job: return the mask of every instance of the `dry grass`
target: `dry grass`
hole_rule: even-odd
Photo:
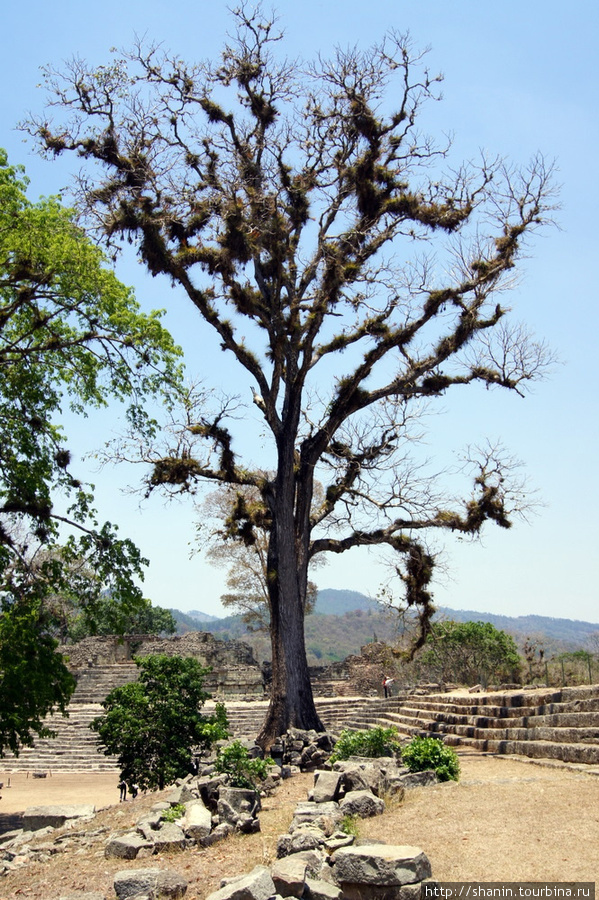
[[[462,782],[411,791],[402,805],[389,810],[384,816],[359,823],[361,836],[421,846],[431,860],[434,877],[443,880],[524,880],[593,881],[599,871],[599,777],[507,759],[462,754]],[[304,799],[313,779],[306,773],[283,783],[277,794],[265,801],[260,816],[262,831],[257,835],[235,836],[206,850],[192,850],[172,856],[162,855],[136,861],[106,860],[103,853],[109,831],[131,828],[141,813],[158,799],[156,794],[101,811],[89,828],[99,832],[88,846],[75,836],[63,852],[44,863],[33,864],[0,880],[0,900],[15,898],[46,900],[74,890],[98,890],[113,899],[112,881],[115,870],[151,866],[178,869],[189,881],[186,900],[202,900],[219,886],[221,878],[251,870],[256,864],[269,864],[274,860],[277,837],[286,830],[297,802]],[[111,780],[111,797],[117,792]]]

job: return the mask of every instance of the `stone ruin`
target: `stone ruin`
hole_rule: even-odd
[[[135,635],[122,638],[115,636],[101,636],[89,637],[75,644],[62,646],[60,650],[68,659],[69,667],[83,689],[83,684],[93,694],[95,682],[99,693],[97,703],[104,699],[105,693],[102,687],[101,676],[109,667],[119,684],[119,669],[122,676],[120,684],[134,679],[136,670],[132,666],[134,657],[158,654],[196,658],[203,666],[210,667],[212,671],[205,678],[206,689],[216,698],[263,699],[265,695],[263,670],[254,657],[250,646],[238,640],[220,641],[208,632],[190,632],[185,634],[165,638],[154,635]]]

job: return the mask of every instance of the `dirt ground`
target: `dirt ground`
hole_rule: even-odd
[[[29,773],[4,773],[0,768],[0,782],[4,783],[0,791],[0,815],[25,811],[27,807],[43,805],[68,804],[92,804],[99,809],[119,802],[118,772],[107,773],[47,774],[47,778],[35,778]]]
[[[383,816],[359,822],[360,837],[420,846],[431,860],[433,877],[446,881],[595,881],[599,872],[599,776],[529,763],[524,761],[461,752],[462,776],[460,782],[409,791],[402,805],[391,805]],[[34,863],[0,880],[0,900],[19,898],[45,900],[78,889],[103,891],[111,899],[113,872],[127,867],[154,866],[174,869],[184,874],[190,884],[185,900],[203,900],[220,885],[220,879],[275,861],[277,837],[286,830],[297,802],[304,799],[314,777],[308,773],[287,780],[271,798],[266,799],[260,817],[262,830],[258,835],[235,836],[206,850],[195,849],[178,856],[159,855],[143,861],[108,860],[102,855],[108,832],[132,827],[142,812],[158,799],[155,793],[120,805],[114,775],[58,775],[41,780],[12,775],[10,789],[3,788],[0,811],[5,813],[33,805],[60,802],[91,802],[101,807],[116,801],[115,805],[102,811],[87,828],[99,830],[96,843],[85,849],[75,847],[42,863]]]

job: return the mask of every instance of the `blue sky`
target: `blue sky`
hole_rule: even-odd
[[[443,101],[427,111],[427,128],[454,134],[456,156],[475,157],[481,147],[524,164],[537,150],[557,162],[562,189],[558,228],[544,231],[521,266],[521,282],[508,301],[533,330],[551,344],[563,362],[548,381],[538,384],[528,399],[496,394],[490,404],[474,394],[450,405],[434,424],[431,453],[438,439],[451,448],[497,436],[528,466],[528,473],[544,503],[535,517],[507,532],[489,528],[480,544],[446,544],[445,570],[434,594],[441,605],[515,615],[531,613],[599,621],[598,584],[599,439],[597,341],[599,321],[596,276],[597,244],[597,122],[599,11],[591,0],[568,4],[535,0],[501,6],[467,0],[345,2],[341,4],[306,0],[302,3],[280,2],[276,7],[286,32],[289,57],[327,54],[335,44],[368,46],[390,28],[410,32],[417,46],[430,46],[429,68],[444,72]],[[231,22],[226,5],[214,2],[106,1],[101,8],[58,0],[51,4],[35,1],[22,6],[12,3],[3,15],[4,44],[0,65],[3,90],[0,142],[8,151],[11,162],[24,162],[31,180],[31,197],[57,192],[68,184],[74,160],[44,163],[14,126],[28,111],[39,112],[43,106],[39,67],[78,55],[98,65],[108,61],[110,47],[129,47],[135,35],[145,35],[190,60],[215,55]],[[197,556],[189,560],[194,518],[189,504],[166,504],[156,497],[141,505],[139,497],[120,490],[140,475],[120,468],[94,472],[84,460],[78,471],[97,483],[100,512],[136,540],[151,563],[146,580],[146,594],[157,604],[218,613],[224,576]],[[189,371],[214,370],[215,358],[200,347],[193,313],[173,301],[168,283],[149,280],[132,260],[119,263],[119,276],[135,286],[139,301],[148,307],[172,307],[165,322],[189,354]],[[315,577],[321,587],[351,588],[375,595],[386,575],[371,554],[357,555],[335,559]],[[113,412],[69,427],[78,454],[99,447],[116,425]]]

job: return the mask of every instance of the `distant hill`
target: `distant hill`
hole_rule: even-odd
[[[344,613],[356,610],[375,610],[380,611],[380,607],[376,600],[372,599],[357,591],[347,590],[323,589],[325,590],[319,590],[314,610],[314,614],[330,615],[343,615]]]
[[[319,591],[314,613],[306,618],[305,631],[309,663],[313,665],[326,664],[359,652],[362,646],[374,640],[392,642],[397,639],[399,626],[397,616],[380,606],[376,601],[357,591],[326,589]],[[457,610],[442,606],[436,616],[457,621],[481,621],[488,622],[512,635],[520,648],[527,637],[543,641],[547,658],[556,653],[589,647],[590,636],[599,632],[599,624],[581,621],[532,615],[512,617],[471,610]],[[248,633],[240,616],[216,617],[196,611],[185,613],[171,610],[177,621],[179,631],[198,630],[210,631],[222,639],[242,639],[251,645],[257,658],[261,660],[270,658],[270,643],[267,633]]]

